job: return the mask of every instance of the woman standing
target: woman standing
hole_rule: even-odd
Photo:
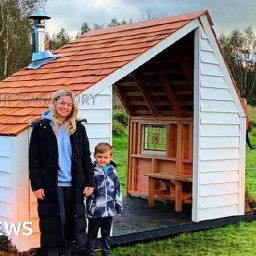
[[[89,196],[93,193],[94,187],[93,172],[87,135],[84,126],[76,120],[78,110],[73,92],[65,90],[61,90],[53,93],[50,110],[45,112],[42,119],[34,124],[30,141],[29,156],[29,173],[32,189],[38,200],[38,207],[39,223],[41,234],[41,248],[47,248],[49,256],[57,256],[60,252],[66,256],[70,255],[72,246],[81,247],[85,247],[86,243],[86,222],[85,215],[84,196]]]

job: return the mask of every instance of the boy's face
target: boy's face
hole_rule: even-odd
[[[111,152],[99,153],[97,152],[95,155],[95,159],[98,164],[102,167],[103,167],[109,164],[109,163],[112,159],[112,157]]]

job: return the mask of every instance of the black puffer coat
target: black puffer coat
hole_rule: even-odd
[[[49,119],[44,119],[34,124],[30,141],[29,156],[29,176],[31,181],[32,191],[42,188],[46,191],[44,200],[38,200],[38,212],[40,220],[39,224],[41,233],[41,247],[49,248],[64,247],[64,241],[61,234],[61,223],[60,212],[57,195],[58,152],[57,140],[50,123]],[[75,242],[77,247],[83,247],[86,243],[86,225],[84,199],[83,191],[85,187],[93,187],[94,185],[92,164],[90,156],[89,143],[84,126],[79,122],[77,122],[77,130],[70,136],[70,140],[72,149],[72,164],[71,168],[72,178],[72,207],[73,223],[66,232],[68,242]]]

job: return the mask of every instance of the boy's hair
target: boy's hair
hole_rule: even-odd
[[[113,153],[112,146],[108,143],[99,143],[95,146],[94,155],[98,154],[96,153],[101,153],[99,154],[103,153],[110,152],[111,157]]]

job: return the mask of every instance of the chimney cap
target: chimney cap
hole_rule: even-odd
[[[39,12],[36,12],[36,13],[28,17],[29,18],[33,20],[38,21],[39,24],[41,20],[47,20],[52,18]]]

